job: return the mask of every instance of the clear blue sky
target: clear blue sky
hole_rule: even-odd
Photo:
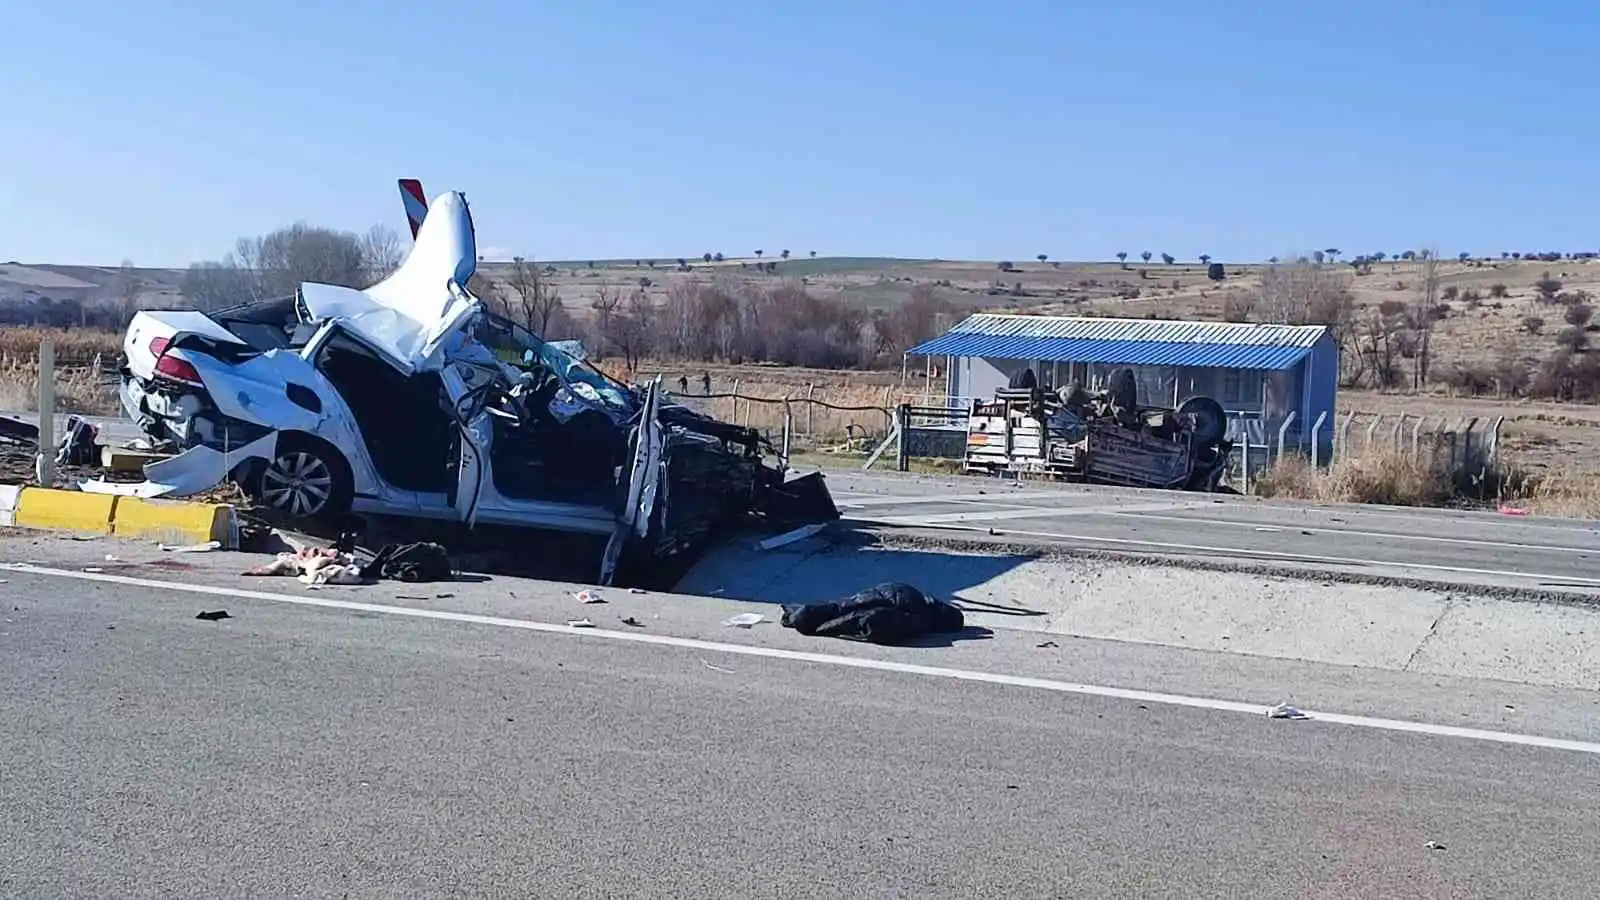
[[[337,3],[0,0],[0,260],[173,266],[224,254],[236,238],[300,220],[359,231],[378,221],[405,230],[394,178],[418,176],[431,194],[456,188],[472,199],[481,248],[551,259],[769,252],[968,258],[1105,258],[1120,250],[1250,259],[1333,246],[1349,254],[1435,245],[1445,253],[1600,249],[1600,124],[1591,111],[1600,10],[1575,1],[1425,3],[1102,2],[748,2],[597,0],[581,3],[341,0]]]

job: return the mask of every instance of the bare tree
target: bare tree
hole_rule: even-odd
[[[546,337],[550,324],[562,310],[562,299],[559,293],[543,276],[537,265],[521,257],[514,257],[507,281],[508,286],[516,293],[515,317],[528,329],[542,338]]]
[[[1118,251],[1115,255],[1121,264],[1126,265],[1126,259],[1129,254],[1125,251]]]
[[[1440,281],[1437,269],[1437,253],[1425,249],[1420,255],[1418,294],[1410,316],[1411,327],[1415,334],[1415,354],[1413,358],[1413,389],[1419,389],[1427,383],[1431,361],[1431,337],[1440,290]]]
[[[397,269],[403,258],[400,237],[394,230],[383,224],[375,224],[362,236],[360,246],[366,269],[366,276],[370,283],[375,283],[385,278]]]
[[[1347,360],[1356,355],[1346,351],[1352,350],[1357,340],[1353,299],[1349,286],[1349,276],[1342,270],[1300,261],[1271,265],[1262,271],[1259,300],[1255,307],[1261,321],[1288,324],[1316,324],[1329,326],[1342,351],[1341,356]],[[1347,382],[1358,376],[1346,373]]]
[[[113,284],[113,297],[114,309],[113,314],[121,327],[125,327],[138,310],[142,281],[132,260],[124,260],[121,264]]]

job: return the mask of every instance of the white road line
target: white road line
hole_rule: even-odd
[[[856,521],[895,526],[935,525],[968,521],[984,521],[1026,518],[1054,519],[1111,514],[1131,514],[1143,511],[1167,511],[1184,508],[1180,504],[1168,503],[1140,506],[1077,506],[1055,507],[1023,506],[1012,503],[997,503],[989,504],[990,508],[956,513],[896,515],[878,517],[846,515],[846,518]]]
[[[1020,491],[1016,494],[997,493],[993,494],[977,494],[889,496],[879,494],[857,495],[842,493],[833,495],[836,503],[839,507],[862,508],[866,507],[950,503],[992,502],[1009,500],[1012,496],[1021,496]]]
[[[1435,527],[1448,527],[1459,522],[1484,525],[1497,523],[1520,530],[1544,530],[1567,534],[1600,535],[1600,528],[1586,527],[1578,519],[1569,524],[1553,524],[1498,516],[1491,510],[1460,510],[1402,507],[1382,505],[1338,505],[1274,502],[1267,509],[1310,511],[1335,516],[1351,516],[1366,519],[1400,519]],[[980,498],[990,500],[1021,495],[1042,498],[1052,494],[1061,496],[1110,498],[1131,496],[1142,497],[1161,492],[1151,489],[1116,489],[1101,485],[1076,486],[1050,482],[1029,482],[1027,495],[1020,490],[1013,494],[988,494]],[[831,472],[828,478],[847,484],[864,481],[903,489],[908,479],[903,476],[866,475],[846,472]],[[1226,507],[1256,509],[1260,508],[1248,498],[1225,495],[1199,495],[1212,504]],[[858,495],[883,499],[884,504],[890,502],[890,496],[879,492]],[[921,493],[908,496],[909,502],[921,502]],[[835,497],[852,496],[847,489],[835,493]],[[951,484],[936,484],[931,487],[956,487]],[[974,499],[967,495],[959,495],[964,499]]]
[[[233,598],[246,598],[286,604],[516,629],[541,633],[673,647],[683,649],[948,679],[1156,704],[1264,716],[1270,707],[1261,704],[1077,683],[1048,679],[758,646],[729,644],[681,637],[568,626],[494,616],[257,591],[34,566],[26,563],[3,563],[0,570],[21,573]],[[1600,755],[1600,743],[1419,722],[1325,712],[1301,710],[1311,720],[1356,727],[1437,737],[1448,737]]]
[[[1152,514],[1159,511],[1105,509],[1103,514],[1121,517],[1199,525],[1215,525],[1261,529],[1266,526],[1274,530],[1299,528],[1322,533],[1393,540],[1430,542],[1584,554],[1600,554],[1600,547],[1586,548],[1480,539],[1442,537],[1438,536],[1360,530],[1322,525],[1312,522],[1296,525],[1277,522],[1254,522],[1250,521],[1162,515]]]
[[[1600,579],[1571,575],[1558,575],[1519,571],[1480,569],[1399,561],[1349,558],[1264,550],[1236,546],[1228,547],[1174,543],[1059,532],[1007,529],[1001,535],[1091,542],[1140,549],[1175,551],[1186,554],[1200,554],[1233,557],[1267,557],[1291,562],[1364,567],[1383,566],[1391,568],[1555,582],[1571,585],[1580,584],[1600,589]],[[928,527],[957,531],[987,532],[986,529],[955,524],[929,525]]]

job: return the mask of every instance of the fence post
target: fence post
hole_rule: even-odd
[[[1391,443],[1396,451],[1400,450],[1400,437],[1407,415],[1403,413],[1401,413],[1391,433]]]
[[[1336,444],[1334,451],[1336,456],[1348,452],[1348,447],[1349,433],[1354,421],[1355,414],[1352,410],[1347,415],[1342,425],[1336,435]]]
[[[1464,437],[1464,443],[1462,457],[1462,470],[1468,470],[1473,467],[1474,462],[1473,455],[1473,430],[1479,421],[1479,417],[1472,417],[1467,424]]]
[[[1461,432],[1466,420],[1462,417],[1457,419],[1452,427],[1448,425],[1449,448],[1448,467],[1453,473],[1460,463],[1460,456]],[[1449,420],[1445,420],[1446,425]]]
[[[1486,452],[1486,464],[1491,466],[1497,464],[1498,454],[1498,442],[1503,424],[1504,420],[1504,416],[1499,416],[1496,419],[1489,433],[1489,446]]]
[[[1367,453],[1371,450],[1376,430],[1381,423],[1383,418],[1382,414],[1377,414],[1373,421],[1368,427],[1365,433],[1365,443],[1363,449],[1363,453]]]
[[[1325,409],[1320,412],[1312,427],[1311,436],[1311,458],[1314,469],[1320,467],[1320,442],[1319,437],[1321,429],[1330,411]]]
[[[789,468],[791,449],[793,419],[790,399],[786,396],[783,403],[782,461],[785,471]]]
[[[730,397],[730,410],[729,421],[738,424],[738,417],[739,409],[738,404],[740,385],[740,379],[736,377],[734,380],[732,394]]]
[[[895,430],[899,436],[897,444],[897,471],[904,472],[908,471],[909,456],[908,452],[907,439],[909,424],[910,404],[902,403],[896,407],[896,415]]]
[[[38,402],[39,410],[38,454],[35,463],[35,473],[41,486],[51,487],[54,483],[55,444],[53,431],[54,419],[54,389],[55,357],[53,340],[45,340],[40,343],[38,368],[39,384]]]
[[[1247,422],[1241,421],[1241,428],[1243,435],[1243,440],[1241,448],[1241,471],[1242,493],[1250,494],[1250,436]]]
[[[806,406],[807,418],[806,427],[807,435],[815,436],[814,421],[814,411],[815,407],[814,398],[814,391],[815,387],[814,383],[807,382],[806,389]]]
[[[1420,435],[1424,428],[1427,422],[1429,417],[1423,416],[1413,428],[1412,433],[1412,453],[1414,457],[1420,457]]]
[[[1297,411],[1290,411],[1278,431],[1278,438],[1279,442],[1278,446],[1277,461],[1281,463],[1285,452],[1286,435],[1290,426],[1294,421],[1297,415]]]

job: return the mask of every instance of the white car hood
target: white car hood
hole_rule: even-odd
[[[300,295],[306,310],[313,320],[341,318],[348,329],[410,369],[420,370],[438,366],[437,348],[480,304],[464,287],[476,270],[475,232],[465,199],[458,192],[447,192],[434,199],[406,259],[390,277],[364,290],[314,283],[301,284]]]

